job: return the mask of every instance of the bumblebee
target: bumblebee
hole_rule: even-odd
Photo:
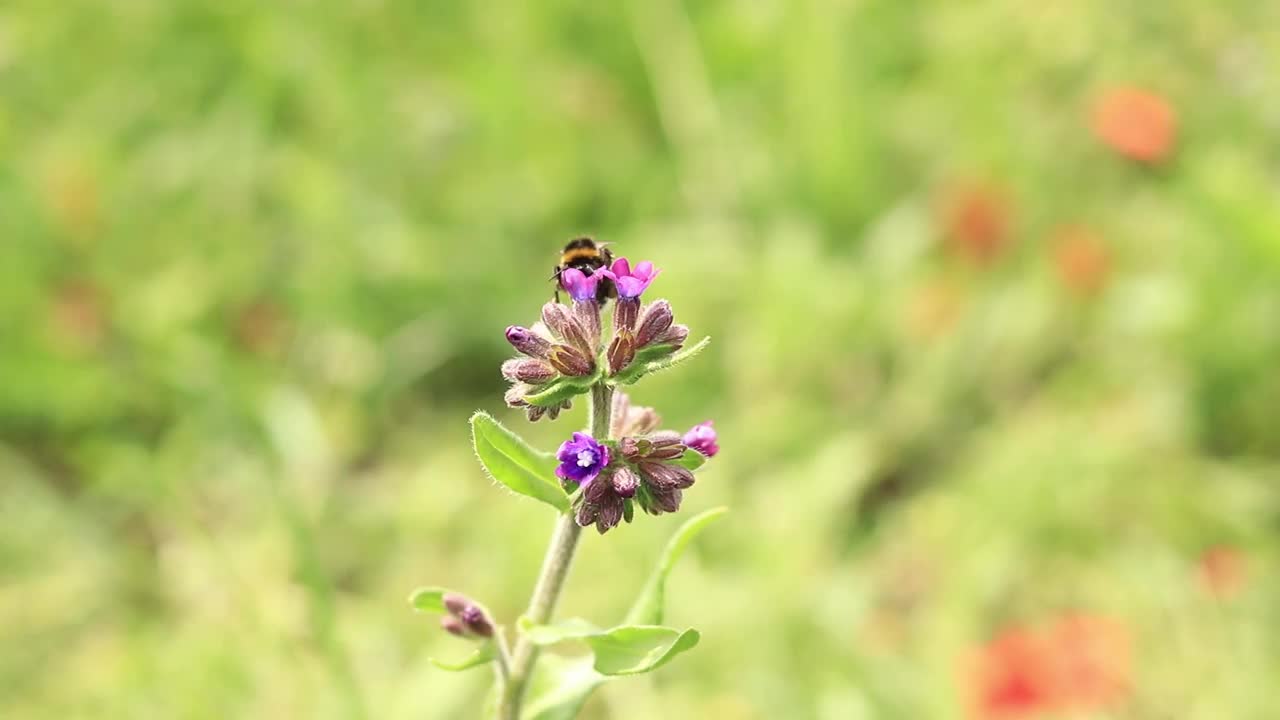
[[[555,298],[558,303],[561,286],[561,275],[566,269],[574,268],[589,276],[600,269],[609,267],[613,260],[613,255],[605,243],[598,243],[590,237],[579,237],[568,242],[562,251],[559,264],[555,266],[551,279],[556,283]],[[599,283],[597,289],[597,300],[603,305],[609,297],[614,297],[616,293],[613,282],[604,277]]]

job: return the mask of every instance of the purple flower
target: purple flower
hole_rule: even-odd
[[[632,269],[627,258],[618,258],[613,264],[609,270],[601,270],[597,273],[605,276],[612,280],[615,284],[619,297],[626,299],[638,298],[647,288],[660,272],[650,261],[641,261]]]
[[[712,425],[712,421],[706,421],[690,429],[683,437],[683,444],[697,451],[708,458],[714,457],[720,449],[717,443],[718,436]]]
[[[566,481],[581,485],[587,485],[597,477],[610,460],[609,450],[587,434],[575,432],[570,440],[563,443],[556,456],[560,463],[556,470],[557,476]]]
[[[560,284],[569,294],[575,302],[593,301],[597,299],[598,283],[607,275],[606,271],[600,270],[588,275],[575,268],[570,268],[563,271],[560,276]]]

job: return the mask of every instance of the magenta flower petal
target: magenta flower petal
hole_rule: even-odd
[[[717,433],[712,426],[712,421],[707,421],[693,427],[685,434],[682,440],[684,444],[709,458],[717,454],[719,450]]]
[[[604,271],[598,271],[588,275],[575,268],[570,268],[563,271],[560,276],[560,284],[569,294],[574,301],[580,302],[595,299],[597,294],[597,287],[601,279],[606,276]]]
[[[651,262],[645,261],[639,262],[633,270],[626,258],[618,258],[610,270],[601,270],[597,274],[610,278],[614,282],[620,297],[626,299],[638,298],[647,288],[660,271],[655,268]]]

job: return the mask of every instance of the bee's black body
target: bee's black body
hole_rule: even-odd
[[[564,248],[559,263],[554,269],[552,278],[556,283],[556,299],[559,300],[560,278],[563,271],[573,268],[590,275],[602,268],[606,268],[612,263],[613,257],[611,252],[604,244],[598,243],[590,237],[582,237],[571,240]],[[606,278],[601,280],[597,289],[597,300],[602,304],[609,298],[615,295],[614,283]]]

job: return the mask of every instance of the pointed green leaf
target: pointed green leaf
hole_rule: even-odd
[[[638,352],[632,362],[619,373],[610,379],[610,383],[617,385],[628,385],[634,383],[644,376],[676,365],[698,354],[710,344],[710,337],[704,337],[700,342],[673,353],[670,346],[664,345],[647,347]]]
[[[679,631],[673,628],[657,626],[621,626],[602,633],[583,638],[595,654],[594,670],[606,675],[624,675],[644,673],[657,669],[679,654],[696,646],[701,636],[696,630]]]
[[[529,694],[530,698],[522,714],[522,720],[573,720],[577,715],[593,690],[609,678],[593,670],[593,657],[587,656],[568,658],[544,653],[540,658],[533,677]]]
[[[554,473],[555,461],[552,455],[534,450],[518,436],[503,426],[486,413],[477,412],[471,419],[474,448],[478,459],[491,478],[515,492],[545,502],[563,513],[569,509],[568,497],[561,487]]]
[[[517,623],[521,633],[536,645],[544,646],[572,640],[582,640],[594,651],[594,670],[606,675],[621,675],[647,672],[663,665],[676,655],[694,647],[700,638],[695,630],[680,631],[673,628],[657,626],[624,625],[603,631],[583,619],[570,619],[549,625],[534,625],[524,617]]]
[[[669,541],[662,554],[657,565],[626,618],[628,624],[658,624],[663,621],[664,609],[665,584],[667,577],[675,563],[689,543],[708,525],[726,513],[728,508],[721,507],[708,510],[686,521],[676,532]]]
[[[691,471],[692,472],[696,471],[706,463],[707,457],[697,451],[689,448],[681,457],[674,460],[673,463]]]
[[[459,672],[488,663],[496,657],[495,643],[490,640],[485,643],[469,656],[455,663],[444,662],[431,657],[428,661],[440,669],[452,672]]]
[[[452,592],[447,589],[438,587],[424,587],[413,591],[409,599],[410,604],[418,611],[442,614],[447,612],[442,599],[445,594]]]

